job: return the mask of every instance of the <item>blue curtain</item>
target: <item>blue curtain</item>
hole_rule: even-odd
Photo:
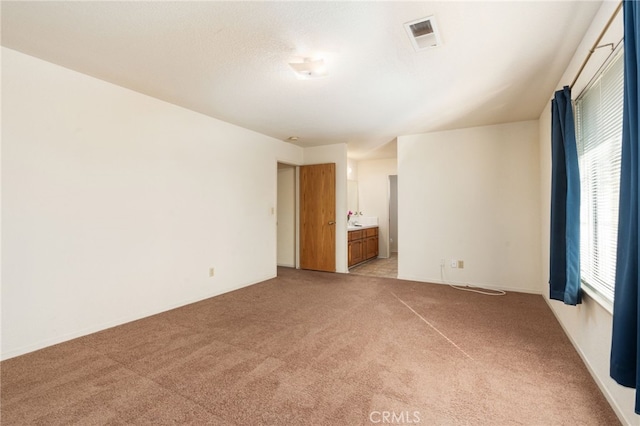
[[[550,299],[559,300],[569,305],[575,305],[581,303],[580,279],[580,183],[573,111],[571,100],[571,89],[566,85],[563,90],[557,91],[552,102],[552,167],[550,259]]]
[[[638,247],[639,203],[640,180],[638,170],[640,157],[638,137],[640,133],[638,99],[639,61],[640,55],[638,39],[640,18],[639,5],[633,1],[623,1],[624,19],[624,41],[625,45],[624,72],[624,97],[619,216],[617,256],[610,373],[612,378],[622,385],[635,388],[640,384],[640,367],[638,326],[640,319],[638,313],[640,280],[638,273],[640,258]],[[635,413],[640,414],[640,395],[636,389]]]

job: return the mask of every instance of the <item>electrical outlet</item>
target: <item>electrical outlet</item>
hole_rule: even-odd
[[[458,260],[457,265],[457,267],[461,269],[464,268],[464,261],[462,260]]]
[[[215,268],[211,267],[210,269],[209,267],[209,277],[214,277],[215,273]]]
[[[450,263],[450,267],[452,268],[456,268],[458,267],[457,264],[458,266],[458,261],[454,259],[451,259]]]

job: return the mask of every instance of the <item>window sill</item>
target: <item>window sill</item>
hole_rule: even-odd
[[[613,302],[608,300],[583,282],[581,287],[584,292],[589,298],[593,300],[598,304],[605,310],[613,316]]]

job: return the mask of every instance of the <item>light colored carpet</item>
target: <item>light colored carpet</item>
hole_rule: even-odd
[[[383,416],[410,424],[439,425],[613,425],[619,422],[540,295],[510,293],[503,297],[490,297],[452,289],[446,286],[344,274],[333,274],[280,268],[276,279],[1,362],[1,417],[3,425],[44,424],[187,424],[258,425],[262,424],[337,425],[382,424]]]

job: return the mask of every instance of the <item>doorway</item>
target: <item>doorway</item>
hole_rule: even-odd
[[[295,166],[282,163],[277,163],[277,216],[276,220],[277,234],[277,266],[296,268],[296,185]]]
[[[367,201],[371,206],[376,201],[378,201],[380,216],[381,234],[383,237],[381,240],[381,253],[388,253],[388,256],[381,257],[351,268],[350,273],[361,275],[391,278],[397,278],[398,272],[398,175],[379,175],[376,179],[375,191],[368,191],[369,200]],[[386,197],[383,188],[387,185]],[[388,216],[384,217],[387,212]]]

